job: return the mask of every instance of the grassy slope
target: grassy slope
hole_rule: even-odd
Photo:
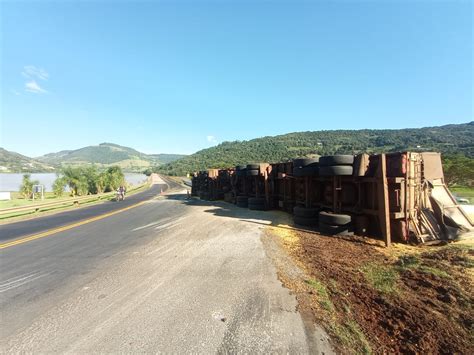
[[[0,166],[7,168],[7,170],[1,170],[0,172],[33,172],[31,171],[40,172],[50,172],[54,170],[52,166],[46,163],[35,160],[22,155],[18,153],[8,151],[0,147]]]

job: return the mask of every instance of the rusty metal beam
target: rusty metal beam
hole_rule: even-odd
[[[377,185],[378,195],[378,209],[379,213],[378,215],[384,241],[386,246],[389,247],[391,244],[390,217],[389,202],[389,196],[387,176],[386,159],[386,155],[381,153],[378,169],[378,181]]]

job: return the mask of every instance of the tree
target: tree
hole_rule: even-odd
[[[124,184],[125,178],[121,168],[117,166],[110,167],[104,171],[100,173],[95,166],[91,167],[65,167],[61,173],[61,180],[57,182],[59,192],[59,185],[62,183],[69,186],[72,196],[90,194],[94,194],[116,190],[120,186]]]
[[[62,177],[65,183],[69,186],[72,196],[81,195],[86,195],[89,191],[88,186],[89,188],[88,180],[83,168],[77,168],[67,167],[62,169]]]
[[[36,180],[31,182],[31,175],[29,174],[24,174],[23,177],[22,184],[20,187],[20,192],[23,196],[25,198],[31,198],[33,193],[33,186],[40,183]]]
[[[54,182],[52,187],[54,195],[57,197],[59,197],[63,196],[65,189],[65,187],[67,184],[64,178],[58,176],[56,180]]]
[[[106,192],[115,190],[119,187],[125,183],[125,178],[121,168],[117,166],[114,166],[107,168],[104,174],[103,178],[105,183],[105,187],[104,191]]]
[[[467,157],[463,155],[452,155],[450,156],[443,156],[443,167],[445,179],[448,185],[453,186],[473,186],[474,182],[474,159]]]

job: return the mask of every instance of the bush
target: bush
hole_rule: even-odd
[[[58,177],[54,182],[52,187],[54,195],[57,197],[59,197],[63,196],[65,190],[65,186],[67,185],[64,178],[62,177]]]
[[[22,184],[20,187],[20,192],[26,200],[26,198],[31,198],[33,194],[33,186],[40,183],[36,180],[31,182],[31,176],[30,174],[26,174],[24,175],[23,176]]]

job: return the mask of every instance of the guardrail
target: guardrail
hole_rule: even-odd
[[[45,203],[26,205],[28,206],[9,207],[11,208],[0,209],[0,218],[8,218],[4,216],[22,212],[29,213],[27,212],[34,213],[44,210],[54,209],[62,207],[74,206],[78,206],[82,203],[93,202],[91,201],[107,199],[115,196],[116,192],[109,192],[107,193],[99,194],[82,196],[74,197],[67,199]],[[147,184],[140,185],[129,190],[129,193],[133,192],[142,188],[145,186],[149,185],[149,183],[145,183]]]

